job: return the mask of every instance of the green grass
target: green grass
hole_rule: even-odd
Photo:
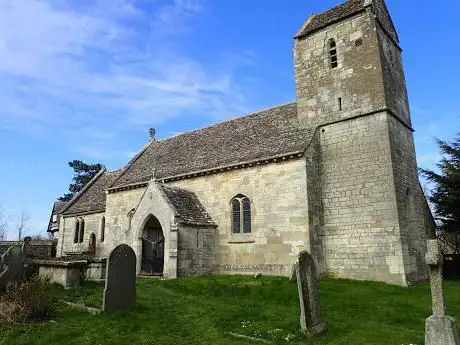
[[[328,327],[328,332],[309,341],[304,339],[299,332],[299,307],[296,284],[285,278],[271,277],[254,278],[238,276],[220,276],[203,278],[186,278],[174,280],[137,279],[137,306],[134,311],[106,313],[96,316],[56,303],[58,309],[52,323],[48,322],[11,327],[0,326],[0,344],[35,345],[61,344],[72,345],[125,344],[131,345],[150,344],[160,345],[165,344],[258,344],[252,341],[236,339],[226,333],[231,332],[269,339],[275,344],[299,344],[394,345],[423,344],[425,318],[431,314],[430,288],[426,285],[403,288],[376,283],[326,279],[320,281],[321,313]],[[99,308],[103,287],[99,284],[87,284],[84,288],[66,290],[53,286],[54,299],[64,299]],[[446,282],[447,305],[451,316],[460,315],[460,282]]]
[[[53,297],[57,300],[64,300],[76,303],[85,305],[89,307],[96,308],[101,308],[102,304],[103,291],[104,283],[86,282],[79,288],[75,289],[64,289],[61,285],[55,284],[52,285],[52,291]]]

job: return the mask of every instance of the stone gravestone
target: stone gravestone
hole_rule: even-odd
[[[103,311],[107,311],[123,309],[130,309],[135,307],[136,301],[136,257],[132,248],[125,244],[121,244],[113,249],[108,257],[106,271],[106,278],[103,301]]]
[[[326,327],[324,322],[320,318],[319,291],[315,266],[312,256],[307,251],[302,251],[298,257],[298,262],[295,266],[300,304],[301,312],[300,318],[301,330],[306,336],[311,337],[324,331]]]
[[[426,319],[425,330],[425,345],[459,345],[459,340],[456,327],[456,323],[454,318],[446,315],[446,308],[444,299],[442,265],[443,260],[439,249],[437,240],[427,240],[427,248],[426,261],[429,266],[433,315],[432,315]]]

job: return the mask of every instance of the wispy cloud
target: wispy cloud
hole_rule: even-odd
[[[0,118],[0,127],[16,131],[46,132],[51,128],[58,128],[62,136],[71,141],[79,133],[85,133],[86,140],[107,141],[121,131],[166,121],[185,114],[211,116],[217,113],[227,116],[244,108],[245,100],[242,88],[235,79],[234,66],[227,65],[224,58],[213,68],[190,57],[172,42],[181,35],[185,35],[191,30],[194,17],[200,15],[204,5],[198,0],[172,0],[159,2],[151,0],[100,0],[94,1],[42,0],[0,0]],[[242,63],[249,63],[251,54],[244,51],[241,55]],[[110,123],[111,135],[103,131]],[[82,146],[83,151],[89,149]]]
[[[153,25],[154,28],[159,31],[163,34],[169,33],[171,34],[183,32],[187,27],[187,21],[183,20],[194,15],[199,12],[202,8],[201,3],[194,0],[175,0],[169,5],[163,6],[156,11],[154,16],[155,18]]]

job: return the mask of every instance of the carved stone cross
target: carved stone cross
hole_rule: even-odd
[[[429,267],[431,288],[432,304],[433,315],[432,315],[426,319],[425,330],[425,345],[459,345],[459,342],[455,319],[452,317],[446,315],[446,309],[444,297],[442,267],[443,259],[439,249],[437,240],[428,240],[427,245],[426,262]]]
[[[437,240],[428,240],[427,245],[426,262],[429,267],[431,290],[433,315],[438,316],[446,316],[446,309],[444,297],[443,284],[443,278],[442,271],[443,259],[438,246]]]

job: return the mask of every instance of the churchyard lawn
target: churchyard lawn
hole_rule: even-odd
[[[53,295],[57,308],[56,314],[47,322],[11,327],[0,326],[0,345],[64,344],[69,345],[125,344],[130,345],[153,344],[160,345],[175,344],[253,344],[264,343],[232,337],[229,332],[269,340],[274,344],[300,344],[393,345],[424,344],[424,319],[431,314],[431,298],[428,284],[405,288],[376,283],[328,279],[320,280],[321,315],[327,326],[327,332],[309,341],[304,339],[300,333],[299,316],[300,310],[296,283],[289,282],[287,278],[267,277],[218,276],[220,277],[185,278],[174,280],[163,280],[144,278],[137,278],[137,308],[130,312],[111,312],[93,316],[86,312],[68,307],[57,301],[62,299],[101,308],[103,284],[89,283],[79,289],[67,290],[53,285]],[[460,316],[460,282],[447,281],[445,285],[448,313],[453,316]]]

